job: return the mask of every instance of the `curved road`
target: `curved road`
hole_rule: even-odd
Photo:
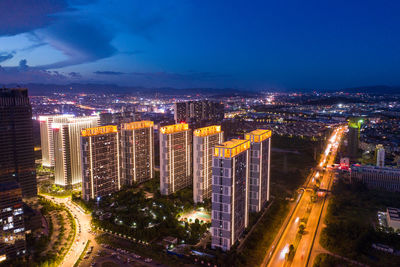
[[[76,226],[76,235],[74,239],[73,244],[60,265],[62,267],[70,267],[74,265],[79,258],[83,251],[88,240],[91,240],[91,245],[94,245],[95,243],[94,235],[90,233],[91,227],[91,218],[90,214],[85,214],[83,210],[77,205],[71,202],[71,198],[60,198],[43,195],[46,198],[58,204],[65,204],[65,205],[75,218]]]

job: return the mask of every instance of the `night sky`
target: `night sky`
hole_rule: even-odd
[[[292,88],[328,89],[372,85],[400,85],[400,1],[370,0],[359,1],[263,0],[232,1],[212,0],[111,1],[49,0],[0,0],[0,83],[52,83],[89,82],[150,87],[228,87],[253,89]]]

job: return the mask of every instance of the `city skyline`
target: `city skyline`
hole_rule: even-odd
[[[103,0],[1,0],[0,36],[0,266],[77,267],[143,266],[276,267],[400,266],[400,50],[400,2],[390,0],[338,1],[288,1]]]
[[[3,22],[0,28],[0,42],[2,46],[0,53],[0,79],[3,84],[48,83],[56,84],[83,83],[117,84],[124,86],[193,88],[201,87],[259,89],[289,89],[293,88],[334,89],[378,85],[400,86],[397,64],[400,60],[398,50],[400,20],[396,13],[400,4],[395,1],[387,1],[383,4],[372,1],[353,2],[339,1],[332,3],[290,1],[285,3],[261,1],[253,1],[251,5],[238,1],[231,1],[229,6],[225,2],[205,1],[200,2],[180,1],[161,1],[155,2],[119,1],[117,5],[107,1],[84,1],[68,0],[36,2],[32,0],[26,1],[7,1],[0,2],[0,10],[10,10],[3,14]]]

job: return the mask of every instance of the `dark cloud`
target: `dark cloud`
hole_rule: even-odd
[[[44,45],[49,45],[63,53],[67,59],[49,64],[36,66],[33,68],[40,69],[56,69],[91,62],[110,57],[118,53],[129,54],[138,54],[144,51],[136,50],[120,52],[111,43],[118,32],[127,32],[151,40],[151,32],[154,27],[164,21],[163,12],[157,8],[147,10],[146,6],[138,3],[133,4],[129,1],[121,3],[116,9],[112,2],[104,2],[94,5],[97,0],[0,0],[0,36],[24,33],[34,44],[26,48],[17,51],[28,51]],[[0,57],[0,62],[8,59]]]
[[[0,27],[0,35],[15,35],[21,33],[28,32],[49,25],[55,18],[51,15],[63,11],[68,9],[67,2],[62,0],[43,0],[39,1],[35,0],[0,0],[0,16],[1,20]]]
[[[82,78],[82,75],[80,73],[76,72],[71,72],[67,74],[72,78]]]
[[[115,34],[104,25],[97,21],[75,18],[61,20],[46,28],[47,29],[38,30],[37,33],[38,38],[52,46],[68,56],[68,60],[61,61],[38,67],[42,69],[51,69],[58,68],[90,62],[109,57],[117,53],[117,50],[110,44]]]
[[[110,71],[96,71],[93,73],[103,75],[121,75],[126,74],[122,72]]]
[[[13,53],[0,53],[0,63],[10,59],[14,57]]]
[[[21,60],[20,59],[19,65],[19,69],[22,70],[26,70],[30,67],[27,65],[27,60],[25,59]]]
[[[0,81],[3,83],[12,83],[16,82],[21,83],[63,83],[68,81],[68,77],[63,74],[59,72],[55,71],[42,70],[29,67],[25,59],[20,61],[19,66],[15,67],[4,67],[0,66]]]

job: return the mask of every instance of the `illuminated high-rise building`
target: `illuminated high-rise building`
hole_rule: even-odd
[[[87,201],[91,199],[99,199],[102,197],[117,191],[121,188],[119,163],[120,157],[120,150],[119,135],[117,126],[113,125],[104,126],[85,129],[81,130],[82,142],[82,170],[83,174],[82,187],[82,198]]]
[[[250,170],[249,187],[249,210],[255,212],[259,212],[269,200],[270,168],[271,134],[271,130],[263,130],[259,129],[245,134],[245,139],[250,141],[250,159],[249,166]]]
[[[186,123],[164,126],[160,128],[160,191],[162,195],[169,195],[176,192],[181,189],[188,187],[192,184],[192,134],[191,130]]]
[[[154,123],[151,121],[138,121],[136,122],[126,123],[122,124],[121,133],[121,176],[122,184],[132,185],[134,183],[141,183],[150,179],[154,178]]]
[[[55,170],[55,184],[69,188],[81,185],[82,179],[81,147],[81,130],[84,129],[98,126],[99,118],[98,116],[88,116],[86,117],[81,117],[67,118],[67,121],[62,123],[52,123],[54,146]]]
[[[359,142],[360,131],[361,125],[363,122],[363,120],[358,118],[351,118],[349,119],[348,130],[349,128],[348,135],[348,155],[350,159],[355,160],[358,158]]]
[[[213,159],[212,184],[212,199],[211,248],[219,248],[225,251],[230,249],[243,234],[245,229],[248,225],[248,218],[249,214],[248,209],[249,176],[250,144],[250,140],[243,140],[233,139],[220,145],[215,146]]]
[[[0,127],[1,131],[0,136],[0,183],[16,181],[20,185],[23,198],[35,197],[37,194],[37,187],[35,166],[32,119],[32,112],[27,89],[14,89],[0,88]]]
[[[54,167],[54,145],[53,134],[52,123],[60,123],[67,122],[68,118],[74,117],[74,115],[45,115],[39,117],[40,127],[41,144],[42,160],[42,165],[48,167]]]
[[[193,135],[193,194],[194,202],[197,203],[211,198],[212,184],[212,165],[213,147],[223,142],[223,132],[220,125],[214,125],[207,127],[201,128],[194,130]]]
[[[385,165],[385,150],[383,146],[383,145],[380,144],[376,146],[376,166],[380,167],[384,167]]]
[[[0,266],[2,261],[11,260],[17,257],[25,256],[26,252],[25,235],[25,230],[23,214],[22,192],[20,187],[17,182],[13,181],[9,182],[0,183]]]

